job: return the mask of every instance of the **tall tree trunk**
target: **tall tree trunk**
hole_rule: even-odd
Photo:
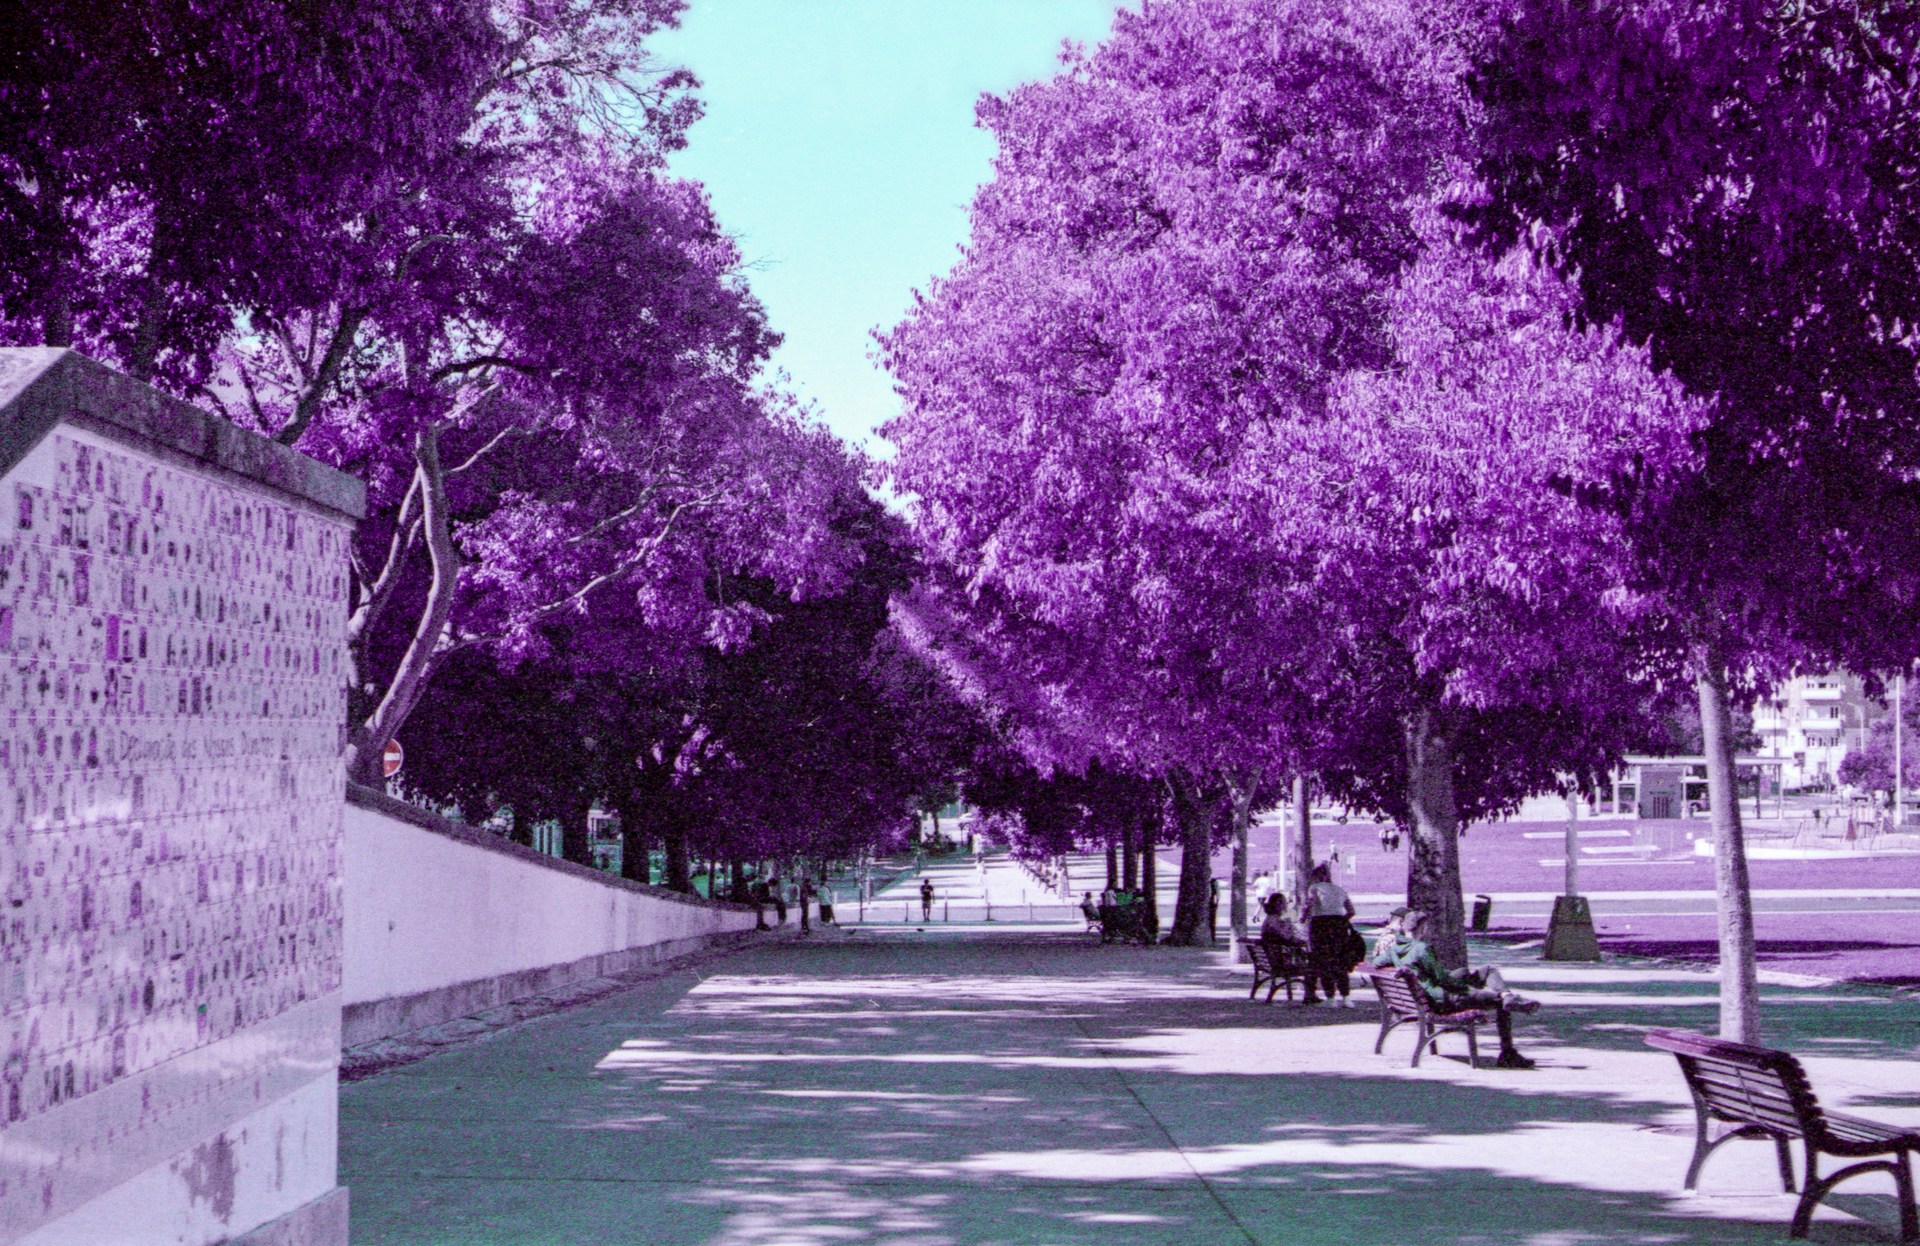
[[[1159,819],[1157,811],[1149,810],[1142,813],[1140,822],[1142,843],[1141,868],[1141,881],[1148,913],[1147,920],[1148,929],[1157,936],[1159,928],[1159,917],[1157,903],[1157,867],[1156,842],[1158,837]]]
[[[1106,887],[1109,891],[1118,889],[1119,883],[1117,850],[1114,835],[1110,830],[1106,846]]]
[[[1305,895],[1313,862],[1313,850],[1308,776],[1303,772],[1295,775],[1293,780],[1290,825],[1286,848],[1286,866],[1293,910],[1296,915],[1305,913]]]
[[[744,898],[746,891],[745,862],[737,857],[730,861],[729,875],[728,898],[736,901]]]
[[[1428,914],[1425,939],[1442,963],[1457,970],[1467,967],[1464,912],[1458,850],[1458,819],[1455,791],[1453,742],[1442,714],[1430,707],[1421,707],[1405,723],[1407,755],[1407,793],[1413,819],[1408,862],[1408,905]]]
[[[643,826],[641,804],[634,782],[619,782],[617,778],[613,800],[621,830],[621,876],[627,880],[645,884],[651,881],[647,837]]]
[[[43,343],[49,347],[71,348],[73,336],[73,323],[70,297],[63,287],[50,297],[43,315]]]
[[[387,740],[393,737],[423,694],[451,616],[461,559],[451,535],[450,509],[439,451],[437,425],[421,429],[415,439],[416,470],[420,476],[424,530],[430,558],[431,573],[426,602],[414,632],[381,701],[370,716],[351,734],[345,760],[348,775],[365,785],[379,784],[381,759]]]
[[[1175,912],[1166,943],[1181,946],[1202,946],[1210,943],[1207,926],[1211,868],[1212,835],[1216,811],[1190,776],[1176,770],[1168,777],[1181,849],[1181,867]]]
[[[1228,784],[1233,852],[1229,903],[1230,925],[1236,945],[1248,942],[1249,922],[1248,893],[1250,863],[1249,852],[1249,828],[1252,804],[1255,798],[1258,783],[1256,778],[1249,776],[1229,776]]]
[[[590,798],[578,797],[568,803],[563,815],[562,826],[562,859],[577,864],[591,866],[592,860],[590,833],[590,814],[592,803]]]
[[[1748,868],[1736,788],[1732,725],[1725,666],[1716,649],[1702,645],[1697,658],[1700,670],[1697,682],[1707,767],[1715,866],[1721,982],[1720,1001],[1720,1033],[1723,1038],[1757,1045],[1760,1035],[1755,936]]]
[[[692,893],[691,871],[687,828],[677,815],[669,820],[663,837],[665,853],[664,870],[664,885],[670,889],[684,893]]]
[[[1138,882],[1138,861],[1135,845],[1136,829],[1130,820],[1122,821],[1120,829],[1121,843],[1120,856],[1122,871],[1121,888],[1130,893],[1137,892]]]

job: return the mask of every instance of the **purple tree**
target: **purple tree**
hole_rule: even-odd
[[[1865,672],[1899,669],[1914,657],[1917,502],[1910,482],[1919,457],[1915,336],[1920,288],[1912,262],[1919,139],[1913,130],[1920,16],[1906,3],[1780,6],[1749,0],[1521,1],[1490,6],[1500,22],[1476,75],[1489,133],[1481,168],[1493,195],[1476,217],[1496,247],[1524,239],[1578,280],[1588,318],[1618,321],[1693,393],[1713,403],[1698,469],[1644,507],[1633,530],[1641,585],[1662,595],[1697,686],[1707,746],[1720,902],[1721,1032],[1751,1042],[1759,1035],[1752,918],[1731,754],[1731,710],[1784,672],[1844,665]]]
[[[657,72],[644,56],[644,38],[678,11],[672,0],[633,0],[612,6],[530,1],[491,9],[492,56],[463,82],[467,110],[415,184],[355,223],[374,243],[350,252],[328,285],[290,314],[258,312],[226,348],[220,389],[235,416],[366,477],[378,515],[362,529],[353,618],[358,722],[348,744],[349,769],[365,779],[439,667],[463,647],[538,648],[543,620],[585,606],[601,586],[618,586],[639,600],[646,625],[672,629],[696,613],[707,639],[730,644],[752,626],[752,611],[706,601],[702,583],[709,574],[767,574],[797,593],[831,587],[849,551],[826,535],[826,506],[843,472],[837,451],[798,413],[751,384],[775,339],[739,274],[738,252],[720,230],[699,187],[664,177],[660,163],[693,115],[685,75]]]
[[[1386,369],[1352,371],[1332,388],[1327,417],[1275,428],[1265,512],[1296,565],[1312,564],[1309,590],[1331,622],[1351,708],[1324,778],[1350,802],[1385,814],[1410,827],[1408,903],[1436,915],[1431,937],[1444,960],[1466,962],[1456,839],[1466,820],[1505,811],[1571,773],[1583,785],[1597,783],[1643,727],[1650,686],[1646,639],[1662,622],[1647,602],[1629,591],[1621,510],[1690,455],[1685,438],[1700,414],[1609,331],[1564,328],[1575,297],[1558,279],[1519,253],[1491,261],[1453,244],[1448,228],[1431,215],[1421,225],[1427,247],[1393,292],[1386,329],[1393,359]]]
[[[297,5],[241,0],[106,7],[57,1],[0,5],[0,339],[79,347],[140,377],[187,393],[206,380],[215,346],[242,315],[285,316],[312,304],[343,262],[373,244],[362,226],[409,193],[470,113],[472,76],[497,50],[485,5],[443,0],[374,4],[343,0]]]
[[[1002,146],[994,182],[980,192],[967,256],[882,343],[906,398],[893,480],[914,499],[921,536],[956,579],[930,587],[951,621],[929,629],[978,699],[999,703],[1034,760],[1081,766],[1088,757],[1167,776],[1181,826],[1185,862],[1174,939],[1197,933],[1215,799],[1243,826],[1263,781],[1321,768],[1354,798],[1404,817],[1417,829],[1409,891],[1435,912],[1442,955],[1464,961],[1455,841],[1461,809],[1502,808],[1571,768],[1599,768],[1642,691],[1622,695],[1636,602],[1618,589],[1618,512],[1665,459],[1683,453],[1686,412],[1638,355],[1604,334],[1565,330],[1566,294],[1525,262],[1479,263],[1452,243],[1435,205],[1458,186],[1472,139],[1447,17],[1400,5],[1268,1],[1235,6],[1181,2],[1118,18],[1112,39],[1053,79],[981,108]]]

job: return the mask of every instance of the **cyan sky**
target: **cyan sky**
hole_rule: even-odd
[[[972,123],[975,99],[1054,72],[1061,41],[1099,42],[1119,5],[1113,0],[691,0],[681,28],[658,39],[654,48],[663,59],[690,67],[701,79],[706,113],[673,168],[707,184],[720,218],[753,264],[752,283],[786,341],[775,359],[830,426],[851,442],[884,450],[870,434],[898,405],[887,378],[871,361],[870,329],[895,323],[909,305],[911,291],[950,267],[967,232],[966,209],[975,188],[989,175],[994,143]]]

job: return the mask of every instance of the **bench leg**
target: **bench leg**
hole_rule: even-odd
[[[1910,1153],[1903,1151],[1896,1156],[1894,1174],[1900,1206],[1901,1232],[1901,1242],[1906,1243],[1920,1242],[1920,1207],[1916,1207],[1916,1199],[1910,1160]]]
[[[1375,1055],[1381,1054],[1387,1037],[1391,1030],[1399,1023],[1391,1009],[1383,1005],[1381,1026],[1376,1040]]]
[[[1410,1068],[1418,1068],[1424,1051],[1434,1041],[1434,1037],[1428,1024],[1424,1020],[1420,1022]]]
[[[1776,1134],[1773,1138],[1784,1192],[1789,1193],[1795,1192],[1795,1183],[1788,1139]],[[1812,1161],[1809,1157],[1809,1183],[1813,1178]]]
[[[1709,1140],[1711,1127],[1709,1115],[1705,1104],[1696,1096],[1695,1102],[1697,1125],[1695,1147],[1683,1183],[1683,1189],[1690,1192],[1695,1190],[1701,1170],[1713,1147]]]
[[[1248,997],[1251,1002],[1257,995],[1262,981],[1257,971]],[[1271,993],[1268,998],[1271,999]]]
[[[1465,1031],[1469,1053],[1470,1068],[1477,1070],[1478,1066],[1478,1057],[1476,1027],[1468,1026]]]

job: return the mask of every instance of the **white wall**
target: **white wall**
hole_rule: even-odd
[[[750,930],[755,925],[751,910],[685,899],[532,853],[488,832],[449,828],[434,831],[368,805],[357,793],[345,818],[345,997],[348,1008],[643,948],[668,946]]]

